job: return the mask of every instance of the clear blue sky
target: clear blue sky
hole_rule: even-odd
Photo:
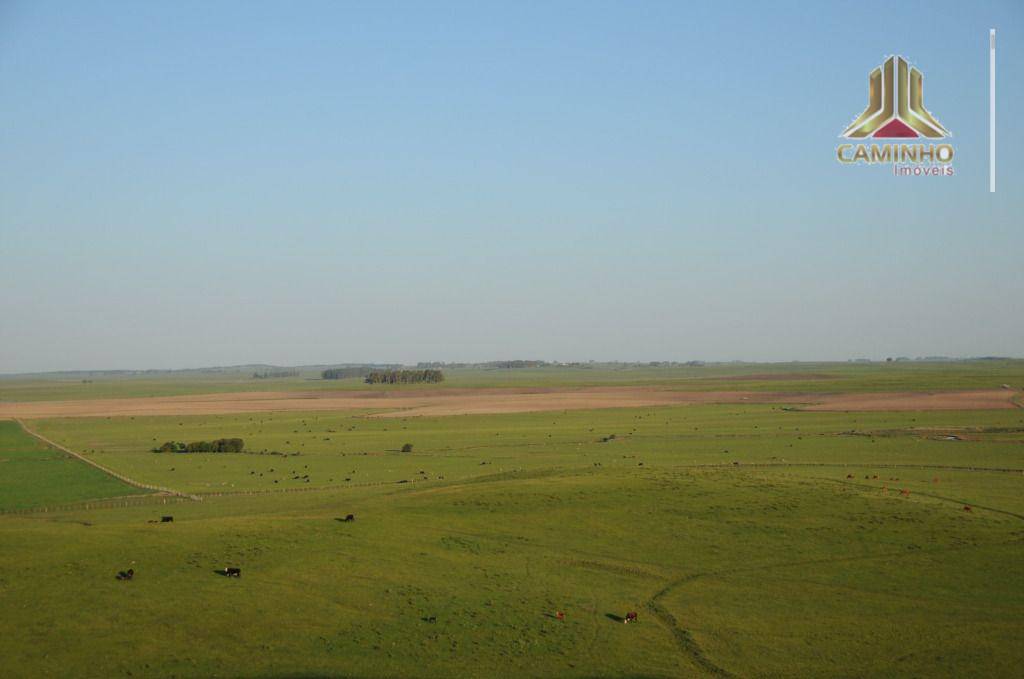
[[[843,359],[854,356],[1024,354],[1023,170],[1024,2],[634,2],[630,3],[54,2],[0,0],[0,372],[86,368],[184,367],[222,364],[496,359]],[[925,105],[955,136],[954,178],[895,178],[886,167],[841,167],[833,156],[840,132],[866,105],[868,72],[893,52],[904,55],[925,73]],[[988,28],[999,34],[999,193],[988,194]]]

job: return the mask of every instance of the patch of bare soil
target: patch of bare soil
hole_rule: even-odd
[[[750,374],[727,376],[722,376],[706,378],[710,381],[790,381],[813,380],[821,380],[834,379],[833,375],[817,373],[806,373],[795,372],[791,373],[770,373]]]
[[[803,409],[815,411],[921,411],[1009,409],[1017,407],[1012,400],[1016,392],[1005,390],[996,389],[948,392],[905,392],[850,394],[829,394],[813,399],[813,403]]]
[[[261,412],[375,410],[375,417],[440,416],[637,407],[692,404],[733,403],[783,403],[803,406],[807,410],[845,411],[967,410],[1013,408],[1014,391],[1000,390],[923,393],[803,394],[736,391],[673,391],[658,387],[592,387],[588,388],[505,388],[355,391],[337,392],[247,392],[165,397],[11,403],[0,403],[0,418],[35,419],[39,418],[231,414]]]
[[[166,397],[12,403],[0,403],[0,418],[32,418],[226,414],[250,412],[358,410],[379,410],[378,416],[485,414],[578,409],[613,408],[699,403],[737,402],[749,399],[769,399],[771,395],[742,392],[681,392],[643,387],[596,387],[575,389],[533,388],[510,388],[357,391],[341,392],[245,392]]]

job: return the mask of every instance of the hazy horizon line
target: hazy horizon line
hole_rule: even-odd
[[[415,368],[421,364],[455,368],[485,366],[496,363],[519,361],[542,363],[532,368],[586,365],[616,365],[657,367],[664,364],[695,367],[699,365],[769,365],[913,362],[961,362],[1006,360],[1011,361],[1024,360],[1023,356],[978,355],[966,356],[923,355],[919,356],[857,357],[826,359],[757,360],[739,359],[686,359],[616,360],[494,359],[471,361],[419,361],[415,362],[389,361],[352,361],[294,364],[260,363],[243,363],[227,365],[206,365],[189,367],[109,368],[77,368],[46,370],[30,370],[10,372],[0,372],[0,378],[26,377],[69,374],[159,373],[223,371],[256,369],[309,370],[336,367],[390,367]],[[522,370],[523,367],[509,368],[496,369]]]

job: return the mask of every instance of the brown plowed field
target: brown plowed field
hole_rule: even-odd
[[[918,411],[1007,409],[1016,407],[1013,401],[1016,392],[1004,389],[945,392],[905,392],[846,394],[831,394],[818,399],[804,409],[819,411]]]
[[[1016,407],[1012,400],[1016,392],[1008,390],[989,390],[923,393],[805,394],[740,391],[674,391],[653,387],[592,387],[575,389],[557,388],[519,388],[352,391],[346,392],[249,392],[167,397],[0,403],[0,418],[24,418],[226,414],[252,412],[375,410],[378,417],[438,416],[613,408],[712,403],[781,403],[799,405],[808,410],[827,411],[894,411],[1007,409]]]

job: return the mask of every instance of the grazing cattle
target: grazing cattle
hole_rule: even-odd
[[[116,580],[132,580],[134,575],[134,570],[130,568],[126,571],[119,571],[116,576]]]
[[[556,611],[556,619],[564,621],[565,617],[565,613],[562,611]]]
[[[972,511],[972,507],[969,505],[964,505],[963,510],[963,511],[967,512],[971,512]]]
[[[854,475],[853,474],[849,474],[845,477],[848,479],[853,479],[854,477]]]
[[[909,496],[910,495],[910,491],[907,489],[901,489],[900,491],[901,495],[905,496]]]
[[[348,514],[344,517],[343,521],[346,522],[351,522],[355,520],[355,518],[354,514]]]
[[[163,516],[162,515],[161,520],[162,523],[173,522],[173,516]]]
[[[226,577],[232,577],[239,578],[241,573],[240,568],[236,567],[225,567],[222,572]]]
[[[625,617],[623,621],[624,623],[635,622],[637,621],[637,612],[628,612]]]

